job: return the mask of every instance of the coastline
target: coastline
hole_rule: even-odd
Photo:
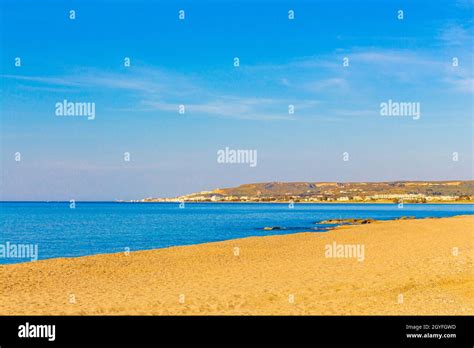
[[[340,205],[349,204],[389,204],[398,205],[392,201],[376,201],[372,202],[368,201],[328,201],[326,202],[293,202],[295,205],[300,204],[342,204]],[[274,203],[277,204],[289,204],[291,201],[219,201],[185,201],[185,204],[200,203],[223,204],[243,203],[256,204]],[[113,200],[94,201],[84,200],[85,201],[79,200],[74,203],[132,203],[163,203],[178,204],[182,201],[155,201]],[[465,200],[461,201],[432,201],[424,203],[416,202],[405,202],[402,204],[418,205],[441,204],[451,205],[460,204],[474,205],[474,201]],[[5,203],[61,203],[70,204],[70,201],[10,201],[6,200],[4,201],[0,201],[0,204]]]
[[[184,201],[185,204],[200,203],[223,204],[243,203],[256,204],[264,204],[268,203],[273,204],[290,204],[290,201]],[[395,205],[399,204],[392,201],[386,200],[388,201],[377,201],[373,202],[363,201],[338,201],[316,202],[293,202],[295,205],[300,204],[362,204],[391,204]],[[403,202],[403,204],[425,205],[434,204],[469,204],[474,205],[473,201],[463,200],[465,201],[436,201],[423,203],[417,202]],[[175,201],[113,201],[119,203],[169,203],[178,204],[183,201]]]
[[[303,232],[295,234],[245,238],[226,241],[116,254],[104,254],[74,258],[59,258],[26,263],[0,266],[0,315],[141,315],[294,315],[298,314],[319,315],[409,315],[473,315],[474,302],[469,290],[473,287],[474,217],[469,215],[449,218],[379,221],[367,225],[341,226],[324,233]],[[326,257],[325,247],[334,243],[345,245],[364,245],[365,259]],[[458,255],[453,254],[454,247],[459,249]]]

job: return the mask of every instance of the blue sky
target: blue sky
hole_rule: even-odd
[[[473,179],[473,1],[374,1],[68,1],[20,1],[1,0],[1,130],[2,200],[106,200],[169,196],[253,182],[278,181],[364,181]],[[96,119],[55,116],[55,103],[64,101],[95,102]],[[258,166],[216,163],[216,152],[225,148],[258,150]],[[421,118],[380,116],[380,103],[389,100],[404,102],[420,102]],[[123,152],[130,152],[131,162],[123,162]],[[233,57],[240,57],[240,68],[233,67]],[[180,103],[187,107],[184,115],[177,113]],[[69,10],[76,10],[76,20],[69,20]],[[288,20],[288,10],[295,10],[295,20]],[[124,67],[124,57],[131,57],[131,67]],[[178,20],[178,12],[185,10],[185,21]],[[397,19],[397,10],[404,10],[404,20]],[[288,104],[295,105],[295,114],[288,114]],[[21,67],[15,67],[15,57],[21,57]],[[349,57],[349,67],[343,67],[343,57]],[[452,67],[452,57],[457,57],[460,65]],[[21,162],[15,161],[15,152],[21,152]],[[452,161],[453,152],[459,153],[459,161]],[[343,161],[343,152],[349,153],[349,161]]]

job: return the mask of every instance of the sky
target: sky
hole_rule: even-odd
[[[474,92],[473,40],[474,36],[473,1],[297,1],[114,1],[96,0],[50,1],[0,0],[0,127],[1,200],[125,200],[149,197],[170,197],[193,192],[257,182],[282,181],[336,181],[473,180],[473,112]],[[56,115],[56,105],[65,101],[95,103],[95,118]],[[218,163],[217,152],[224,149],[257,151],[257,166],[246,163]],[[418,103],[420,116],[381,116],[381,104],[390,100],[397,103]],[[288,19],[290,10],[294,11],[294,19]],[[184,10],[184,19],[179,18],[179,10]],[[125,66],[125,57],[130,58],[130,66]],[[70,10],[75,11],[75,19],[70,18]],[[289,113],[289,105],[294,105],[294,113]],[[184,105],[184,113],[179,112],[179,105]]]

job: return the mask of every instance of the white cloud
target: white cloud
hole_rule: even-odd
[[[224,96],[220,98],[215,99],[205,102],[184,104],[187,116],[195,114],[202,115],[208,115],[232,118],[252,120],[295,120],[295,116],[288,115],[288,106],[291,101],[285,100],[262,98],[245,98]],[[144,100],[141,104],[149,109],[148,111],[158,110],[172,112],[178,112],[178,104],[167,103]],[[299,111],[307,109],[311,105],[317,104],[316,100],[299,102],[295,106]]]
[[[455,24],[444,27],[441,31],[438,37],[440,41],[442,41],[444,45],[449,46],[464,46],[468,48],[472,47],[473,37],[472,28],[468,29],[460,25]]]
[[[328,91],[329,89],[334,90],[341,92],[346,91],[349,86],[347,80],[343,78],[339,77],[333,77],[335,78],[330,78],[317,80],[309,83],[305,85],[305,88],[309,90],[318,92],[323,91]]]
[[[469,93],[474,94],[474,78],[470,77],[472,78],[468,78],[448,79],[447,82],[449,83],[453,86],[454,90],[464,93]]]
[[[49,92],[60,92],[62,88],[93,91],[108,89],[128,92],[126,101],[114,102],[113,110],[177,112],[178,105],[185,104],[187,113],[194,115],[257,120],[292,120],[324,113],[328,116],[343,116],[347,117],[367,114],[366,110],[357,111],[361,98],[365,98],[367,106],[373,96],[380,92],[380,85],[391,89],[398,82],[402,83],[404,89],[410,87],[415,88],[429,84],[433,87],[458,93],[473,93],[473,77],[469,67],[470,52],[456,69],[452,69],[450,58],[443,55],[419,51],[374,49],[363,49],[359,48],[316,57],[303,57],[281,64],[247,66],[241,71],[249,88],[242,88],[240,80],[230,82],[232,88],[224,88],[215,81],[219,76],[210,73],[205,75],[187,74],[151,67],[138,67],[120,72],[110,72],[93,69],[77,69],[74,74],[63,76],[37,76],[5,75],[1,77],[16,80],[22,87]],[[338,106],[328,107],[324,101],[335,97],[340,99],[348,110],[353,105],[353,112],[338,112]],[[442,35],[443,40],[453,42],[452,36],[464,35],[466,31],[451,28]],[[265,90],[261,91],[254,87],[263,80],[269,86],[278,90],[272,98],[262,96],[273,94]],[[296,105],[296,115],[288,115],[288,104]],[[350,67],[343,67],[341,59],[346,56],[350,58]],[[323,101],[325,109],[319,107],[319,101]]]

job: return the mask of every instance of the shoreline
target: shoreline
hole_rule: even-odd
[[[196,203],[226,204],[239,203],[266,204],[290,204],[290,201],[252,201],[188,201],[184,201],[185,204]],[[400,203],[395,203],[392,201],[378,201],[374,202],[358,201],[329,201],[327,202],[294,202],[293,201],[294,205],[301,204],[390,204],[397,205]],[[403,202],[404,205],[411,204],[415,205],[444,204],[469,204],[474,205],[473,201],[436,201],[432,202],[428,202],[424,203],[416,202]],[[120,201],[115,201],[118,203],[167,203],[178,204],[182,202],[182,201]]]
[[[42,314],[75,315],[258,315],[353,315],[402,314],[429,315],[473,315],[474,301],[468,293],[473,283],[474,215],[462,215],[448,218],[377,221],[371,224],[339,226],[325,233],[303,232],[299,233],[235,239],[223,241],[124,253],[102,254],[70,258],[56,258],[23,263],[0,265],[0,278],[5,279],[0,286],[0,315]],[[364,245],[365,259],[326,257],[324,247],[333,243]],[[406,300],[401,304],[396,301],[401,293]],[[452,254],[453,248],[460,249],[457,257]],[[292,294],[294,303],[288,302]],[[75,302],[69,303],[73,294]]]
[[[391,204],[395,205],[399,204],[392,201],[378,201],[374,202],[362,201],[352,201],[348,202],[344,201],[341,202],[337,201],[329,201],[327,202],[293,202],[295,205],[300,204]],[[267,202],[251,201],[184,201],[185,204],[199,203],[222,204],[242,203],[263,204],[269,203],[282,204],[290,204],[290,201],[269,201]],[[132,203],[136,204],[143,203],[166,203],[175,204],[183,202],[181,201],[129,201],[114,200],[110,201],[75,201],[76,205],[78,203]],[[474,201],[469,201],[466,200],[462,201],[439,201],[423,203],[417,202],[405,202],[402,204],[418,205],[441,204],[461,204],[474,205]],[[5,203],[61,203],[70,204],[70,201],[0,201],[0,204]]]
[[[343,222],[339,223],[323,222],[327,220],[322,220],[322,222],[315,222],[315,224],[328,225],[327,229],[324,231],[302,231],[291,233],[283,233],[264,235],[259,235],[228,239],[217,241],[192,244],[174,245],[166,247],[149,249],[142,249],[131,251],[129,252],[132,253],[147,251],[154,251],[179,247],[184,247],[205,245],[209,244],[236,241],[251,238],[261,237],[284,236],[293,235],[303,233],[327,233],[342,228],[362,225],[359,223],[347,223]],[[122,252],[114,252],[110,253],[101,253],[77,256],[61,256],[35,260],[36,261],[28,261],[13,263],[0,264],[0,268],[3,266],[10,266],[42,262],[51,260],[64,259],[75,259],[107,255],[116,255],[124,253]],[[450,217],[431,217],[417,218],[409,216],[404,216],[397,218],[386,220],[381,220],[373,219],[371,224],[375,223],[395,221],[418,220],[424,220],[429,219],[433,220],[438,219],[444,219],[449,218],[474,216],[474,215],[457,215]],[[273,227],[268,231],[279,231],[283,232],[287,229],[283,228],[274,229]],[[370,219],[354,219],[349,218],[341,220],[372,220]],[[212,204],[216,202],[208,202]],[[236,202],[228,202],[232,204]]]

